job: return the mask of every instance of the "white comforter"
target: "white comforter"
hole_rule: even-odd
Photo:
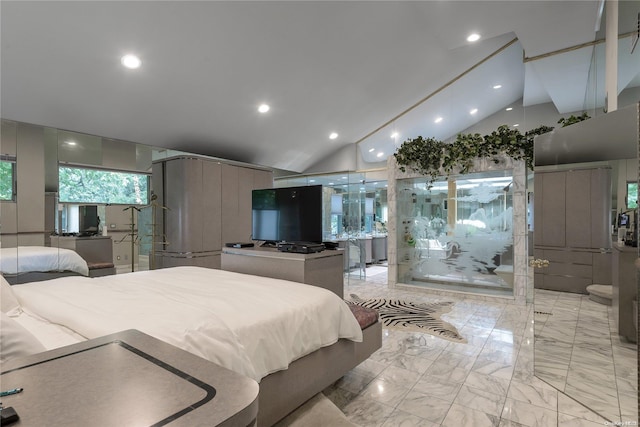
[[[19,246],[16,248],[4,248],[0,249],[0,271],[4,274],[15,274],[29,272],[72,271],[85,276],[89,274],[88,266],[85,260],[73,250],[54,247],[28,246]]]
[[[18,285],[12,287],[22,306],[51,322],[63,325],[88,338],[93,338],[127,329],[137,329],[203,357],[220,365],[258,380],[272,372],[287,368],[289,363],[324,346],[334,344],[340,337],[361,342],[362,333],[358,323],[345,303],[336,295],[325,289],[293,282],[196,267],[176,267],[167,269],[93,278],[69,277]]]

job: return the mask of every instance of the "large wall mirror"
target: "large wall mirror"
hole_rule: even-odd
[[[2,176],[0,211],[1,219],[2,273],[10,282],[19,283],[42,278],[41,269],[68,271],[72,273],[86,274],[83,268],[63,256],[67,249],[76,252],[86,261],[92,276],[149,269],[153,230],[152,211],[155,207],[151,187],[151,166],[153,161],[180,154],[180,152],[85,134],[7,120],[1,120],[2,140],[0,146],[0,172]],[[46,258],[49,265],[32,267],[30,259],[39,263]]]
[[[533,218],[534,255],[537,262],[535,269],[535,300],[534,371],[536,376],[611,422],[636,421],[638,416],[637,311],[638,283],[635,262],[638,258],[637,237],[638,219],[637,202],[639,124],[638,119],[639,105],[635,104],[537,138],[535,145],[535,206]]]

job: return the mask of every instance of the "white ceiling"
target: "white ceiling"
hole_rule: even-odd
[[[402,140],[420,135],[446,139],[517,101],[529,106],[552,101],[559,113],[575,112],[604,101],[602,44],[523,64],[523,59],[596,40],[602,4],[598,1],[427,1],[423,2],[345,1],[196,1],[171,1],[1,2],[1,114],[4,118],[263,165],[298,172],[352,143],[360,142],[367,161],[377,161],[389,155]],[[640,85],[640,47],[630,56],[629,38],[620,41],[619,90]],[[621,1],[620,33],[633,30],[640,2]],[[141,56],[143,67],[134,71],[121,68],[120,57],[131,51]],[[470,43],[464,39],[471,31],[482,34],[480,42]],[[270,112],[262,115],[255,110],[262,101],[271,104]],[[390,130],[397,130],[401,136],[392,141]],[[432,121],[437,115],[444,118],[437,126]],[[327,136],[334,131],[340,135],[333,141]],[[468,113],[473,107],[479,110],[473,117]]]

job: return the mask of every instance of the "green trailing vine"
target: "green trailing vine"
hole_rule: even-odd
[[[475,160],[483,158],[490,158],[497,164],[503,154],[515,160],[524,160],[529,169],[533,169],[533,138],[538,135],[552,131],[553,127],[543,126],[530,130],[523,135],[516,129],[511,129],[506,125],[502,125],[496,130],[487,135],[473,134],[458,134],[455,141],[451,143],[445,143],[434,138],[425,138],[421,136],[405,141],[394,154],[399,169],[403,172],[408,168],[422,175],[431,177],[432,182],[443,174],[448,177],[457,167],[460,174],[467,173],[473,166]]]
[[[562,128],[585,120],[589,119],[590,117],[585,111],[582,115],[578,116],[571,115],[570,117],[566,118],[560,118],[557,123],[562,124]]]

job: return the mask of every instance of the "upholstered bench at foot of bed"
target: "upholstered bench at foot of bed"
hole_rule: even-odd
[[[371,308],[365,307],[347,302],[348,305],[359,324],[361,329],[364,330],[364,329],[378,321],[379,314],[377,310]]]
[[[97,277],[116,274],[116,270],[113,263],[103,262],[93,262],[91,263],[87,263],[89,270],[89,277]]]

